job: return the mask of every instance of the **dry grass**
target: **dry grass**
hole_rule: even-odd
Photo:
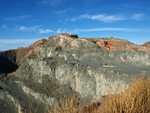
[[[71,97],[67,96],[62,98],[64,99],[60,99],[59,103],[55,104],[54,105],[50,107],[46,107],[45,112],[46,113],[76,113],[77,111],[78,106],[79,108],[79,99],[77,95],[75,94],[75,95]]]
[[[146,78],[148,77],[142,77],[144,78],[136,79],[135,82],[130,86],[131,87],[124,92],[119,94],[105,96],[102,101],[102,102],[91,103],[86,106],[83,106],[79,104],[79,100],[80,101],[76,93],[74,93],[74,96],[70,97],[69,96],[65,97],[60,97],[60,101],[56,104],[50,107],[47,106],[44,112],[45,113],[150,113],[150,79]],[[34,113],[36,113],[35,111]]]
[[[147,79],[149,78],[140,78],[142,79],[137,79],[131,86],[130,88],[123,93],[115,95],[111,95],[104,99],[104,100],[100,108],[102,113],[150,113],[150,80]]]
[[[8,73],[7,76],[10,76],[16,74],[16,71],[10,73]]]
[[[54,109],[47,109],[45,113],[150,113],[150,80],[147,79],[149,78],[141,78],[141,79],[134,80],[136,81],[130,86],[130,88],[123,93],[118,94],[114,95],[109,95],[103,99],[102,103],[97,102],[97,103],[90,104],[86,106],[80,106],[82,105],[75,106],[74,102],[76,102],[77,97],[68,97],[63,101],[61,100],[59,104],[59,106],[54,106]]]

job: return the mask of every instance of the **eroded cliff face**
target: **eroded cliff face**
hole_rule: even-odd
[[[122,91],[129,87],[133,80],[129,73],[121,73],[113,70],[106,67],[123,67],[121,68],[128,67],[135,67],[139,68],[144,67],[150,67],[150,53],[132,52],[110,52],[103,48],[99,48],[98,46],[91,42],[84,39],[75,39],[61,35],[57,35],[55,36],[49,37],[48,41],[45,44],[38,53],[37,56],[31,55],[24,60],[17,71],[16,76],[25,79],[30,79],[37,83],[41,84],[46,83],[49,81],[57,80],[60,86],[62,85],[69,84],[72,89],[77,92],[84,98],[90,97],[90,101],[97,101],[100,97],[100,96],[117,93],[118,91]]]

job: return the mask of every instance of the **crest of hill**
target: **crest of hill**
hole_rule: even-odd
[[[40,49],[45,43],[47,40],[48,39],[41,39],[37,41],[33,44],[32,45],[25,48],[23,48],[21,47],[16,50],[16,55],[17,53],[16,57],[16,61],[19,65],[19,62],[28,56],[32,53],[37,54],[37,53]]]
[[[147,42],[143,44],[143,46],[150,47],[150,42]]]
[[[69,37],[65,35],[61,34],[60,34],[53,36],[49,37],[48,41],[46,42],[46,46],[61,47],[75,49],[95,49],[99,48],[97,45],[85,39],[77,38]]]
[[[96,42],[94,43],[98,42],[102,42],[107,41],[108,43],[113,42],[113,48],[114,46],[113,51],[128,51],[132,52],[136,51],[145,52],[150,52],[150,42],[148,42],[142,45],[138,45],[131,42],[127,40],[116,38],[111,37],[109,38],[82,38],[88,40],[89,41]]]
[[[75,38],[67,36],[63,34],[57,34],[57,35],[49,37],[49,39],[41,39],[37,41],[33,44],[30,46],[23,48],[21,47],[17,49],[13,50],[5,51],[0,53],[1,55],[2,56],[17,64],[19,64],[21,60],[22,60],[28,56],[32,53],[36,54],[43,46],[49,47],[53,46],[54,47],[61,47],[75,49],[97,49],[100,47],[95,43],[98,42],[102,42],[107,41],[109,44],[109,42],[113,42],[113,50],[111,51],[131,51],[129,52],[137,51],[146,52],[150,52],[150,42],[147,42],[142,45],[137,45],[129,41],[123,39],[113,38],[114,37],[106,38]],[[103,49],[102,47],[101,49]]]

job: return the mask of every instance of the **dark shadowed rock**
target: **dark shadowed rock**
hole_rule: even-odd
[[[10,50],[6,51],[0,52],[0,56],[6,59],[7,59],[13,63],[16,64],[16,50]]]
[[[16,71],[16,70],[18,67],[15,63],[11,61],[4,57],[0,56],[0,73],[9,73],[15,71]]]

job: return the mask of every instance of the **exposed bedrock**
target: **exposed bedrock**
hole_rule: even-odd
[[[59,84],[62,85],[69,83],[73,90],[77,92],[84,98],[89,97],[93,100],[96,100],[100,98],[100,96],[110,94],[114,94],[118,91],[125,90],[123,89],[128,88],[133,79],[131,78],[126,74],[120,74],[110,70],[107,70],[98,68],[94,68],[86,65],[59,60],[45,59],[42,60],[38,59],[35,60],[30,59],[26,60],[27,64],[21,65],[17,71],[17,76],[21,78],[29,79],[35,81],[33,82],[41,83],[41,84],[49,81],[58,80]]]
[[[81,97],[85,98],[89,98],[93,101],[97,101],[100,97],[100,96],[117,93],[118,91],[122,91],[126,89],[130,86],[134,79],[126,73],[119,73],[110,69],[104,68],[108,66],[125,67],[133,67],[137,68],[141,67],[145,67],[150,68],[150,54],[141,52],[110,52],[102,48],[100,48],[95,44],[84,39],[74,39],[59,35],[55,36],[49,37],[48,41],[45,44],[37,54],[37,55],[32,54],[28,57],[23,60],[22,63],[17,71],[16,76],[28,80],[32,80],[36,83],[42,84],[45,83],[49,83],[49,81],[57,81],[61,85],[69,84],[74,91],[78,92]]]

